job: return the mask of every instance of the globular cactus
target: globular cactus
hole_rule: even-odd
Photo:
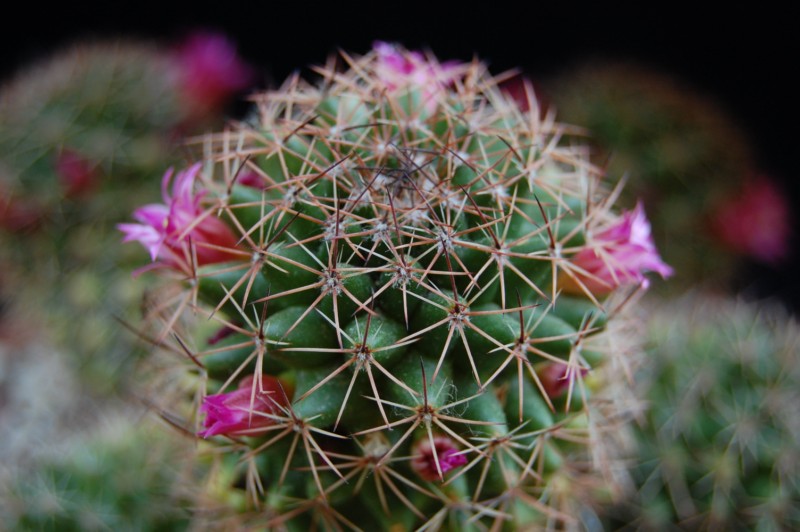
[[[637,395],[647,402],[648,411],[636,433],[640,455],[633,473],[639,492],[627,503],[607,511],[609,528],[656,530],[796,530],[800,525],[800,417],[797,406],[800,399],[800,370],[797,365],[800,330],[797,323],[777,307],[760,306],[696,293],[677,302],[659,305],[649,321],[649,359],[639,383]]]
[[[159,197],[156,189],[140,185],[145,181],[157,182],[165,166],[180,159],[179,137],[206,120],[219,119],[222,103],[251,78],[248,69],[236,55],[234,47],[218,35],[196,34],[177,50],[145,42],[101,42],[76,45],[24,70],[0,89],[0,244],[4,250],[0,265],[0,298],[9,303],[0,320],[26,322],[38,329],[37,339],[59,345],[58,350],[75,356],[77,365],[85,370],[87,388],[106,393],[114,391],[125,374],[135,347],[115,318],[133,319],[138,313],[129,311],[141,296],[141,284],[133,284],[125,264],[140,260],[132,250],[119,250],[114,224],[126,218],[135,206]]]
[[[788,257],[790,232],[789,206],[782,194],[778,183],[757,170],[752,145],[741,127],[719,104],[675,76],[637,64],[619,61],[596,61],[570,70],[544,84],[546,93],[561,118],[586,127],[588,136],[595,150],[594,163],[605,167],[613,175],[627,174],[629,178],[624,195],[641,198],[652,213],[654,235],[663,240],[662,255],[679,272],[676,281],[684,286],[702,282],[724,286],[734,279],[742,257],[772,265]]]
[[[657,255],[641,205],[621,215],[611,210],[615,195],[587,159],[586,149],[568,139],[569,128],[540,115],[531,90],[526,111],[502,93],[481,63],[438,63],[435,58],[379,42],[371,53],[316,69],[323,78],[316,86],[292,76],[280,90],[254,96],[258,108],[251,119],[204,139],[205,161],[164,179],[165,201],[135,211],[139,224],[121,224],[127,240],[141,242],[169,280],[162,301],[153,303],[165,326],[152,339],[173,355],[158,383],[164,415],[199,435],[201,449],[218,459],[211,496],[195,506],[204,509],[229,504],[226,525],[295,530],[311,526],[373,530],[511,528],[525,526],[574,526],[580,519],[579,493],[605,489],[601,473],[614,474],[613,449],[602,442],[619,434],[628,409],[609,391],[624,388],[624,375],[637,350],[624,311],[647,284],[643,272],[672,273]]]

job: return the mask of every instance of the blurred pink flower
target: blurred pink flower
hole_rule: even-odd
[[[435,97],[441,92],[443,88],[450,84],[461,75],[460,62],[456,61],[450,61],[441,64],[433,60],[429,60],[420,52],[404,50],[396,45],[380,41],[376,41],[372,46],[377,55],[376,74],[390,92],[405,86],[413,85],[422,88],[426,107],[429,111],[436,106]]]
[[[768,264],[777,264],[788,256],[791,228],[790,210],[785,195],[774,181],[762,175],[748,181],[737,195],[729,199],[714,212],[712,222],[713,231],[724,245],[736,252]]]
[[[204,429],[197,434],[204,438],[216,435],[236,435],[257,433],[260,428],[272,425],[276,422],[270,415],[280,413],[280,406],[287,406],[287,393],[285,393],[279,380],[273,376],[262,375],[262,381],[263,391],[257,390],[254,399],[251,404],[252,389],[254,378],[252,374],[241,381],[236,391],[206,396],[199,412],[207,414],[204,420]]]
[[[37,205],[30,197],[22,197],[18,194],[12,193],[11,189],[7,187],[0,180],[0,229],[11,232],[19,232],[30,231],[39,225],[46,217],[47,210],[43,206]]]
[[[174,57],[177,68],[181,93],[198,113],[203,114],[219,110],[232,95],[248,87],[254,76],[252,69],[237,55],[235,45],[223,35],[209,32],[196,32],[188,37],[178,48]]]
[[[267,186],[267,182],[257,173],[253,171],[247,171],[240,174],[236,180],[237,184],[248,187],[262,189]]]
[[[421,478],[428,481],[441,480],[439,469],[444,476],[448,472],[467,463],[465,454],[459,454],[459,450],[453,441],[448,436],[435,436],[433,440],[436,453],[436,458],[429,439],[422,439],[414,446],[411,467]],[[438,469],[436,464],[438,458]]]
[[[63,187],[66,197],[79,197],[90,193],[98,186],[100,178],[97,165],[92,163],[76,151],[69,149],[63,149],[57,158],[54,165],[56,174]]]
[[[174,170],[170,169],[164,175],[162,183],[162,193],[165,204],[149,204],[135,210],[133,216],[141,224],[120,224],[116,227],[125,234],[122,242],[139,241],[149,252],[153,261],[159,259],[162,263],[175,267],[187,264],[190,253],[189,242],[193,242],[198,266],[233,260],[239,256],[232,252],[236,247],[238,240],[229,226],[203,209],[200,204],[205,192],[195,194],[193,190],[195,180],[201,167],[199,163],[176,175],[172,188],[172,197],[167,191]]]
[[[565,392],[575,380],[577,372],[583,377],[587,374],[588,370],[584,369],[571,368],[567,363],[548,363],[542,370],[537,370],[537,374],[541,382],[545,392],[551,398],[557,398]]]
[[[500,90],[514,101],[522,112],[528,112],[531,108],[531,103],[533,103],[535,108],[539,109],[540,114],[544,114],[542,108],[545,104],[539,91],[535,90],[535,84],[528,78],[522,74],[518,74],[502,82],[499,86]],[[528,98],[532,95],[532,99]],[[529,96],[529,90],[531,91]]]
[[[575,274],[583,285],[594,295],[604,295],[622,285],[640,284],[647,289],[649,282],[643,273],[650,271],[658,273],[665,279],[673,274],[673,269],[662,261],[652,240],[650,224],[646,217],[642,203],[638,202],[633,211],[624,212],[618,220],[594,237],[586,248],[577,253],[572,259],[572,264],[580,269]],[[563,274],[561,278],[563,291],[570,293],[584,293],[582,289],[575,280]]]

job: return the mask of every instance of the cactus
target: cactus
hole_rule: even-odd
[[[767,264],[776,265],[789,251],[789,208],[773,180],[758,176],[750,142],[741,128],[718,104],[674,76],[636,64],[617,61],[603,61],[579,66],[546,83],[545,91],[562,119],[585,126],[596,150],[595,161],[614,175],[629,174],[627,194],[642,199],[653,215],[654,234],[663,240],[663,257],[680,272],[677,280],[685,287],[701,281],[727,288],[738,272],[742,256]],[[735,218],[751,220],[745,224],[729,222],[731,210],[736,213]],[[767,220],[773,229],[766,229]]]
[[[250,119],[203,140],[204,161],[164,177],[165,202],[136,210],[137,224],[120,224],[126,240],[144,244],[165,280],[164,299],[153,308],[164,325],[152,337],[168,354],[150,397],[187,431],[197,433],[204,459],[215,461],[210,493],[197,507],[229,508],[215,516],[227,525],[296,530],[311,526],[384,530],[578,525],[581,492],[613,489],[600,480],[615,473],[611,438],[619,436],[628,408],[614,400],[637,350],[625,311],[647,284],[644,271],[672,274],[656,253],[642,206],[620,215],[611,208],[615,195],[588,161],[586,149],[569,141],[569,127],[540,116],[531,90],[527,111],[505,96],[481,63],[439,63],[435,58],[381,42],[369,53],[316,69],[323,79],[315,86],[292,76],[280,90],[254,96],[257,109]]]
[[[0,91],[0,242],[4,250],[0,275],[0,297],[7,300],[8,310],[0,320],[28,321],[39,330],[38,337],[58,345],[57,349],[74,355],[83,371],[88,389],[104,394],[115,392],[130,366],[134,337],[123,331],[115,317],[133,321],[138,314],[130,311],[141,296],[141,283],[134,284],[125,265],[139,260],[131,250],[119,250],[114,224],[125,218],[134,206],[157,198],[157,191],[139,183],[158,180],[165,166],[178,160],[179,134],[219,115],[219,103],[235,88],[241,88],[246,69],[220,37],[198,34],[177,51],[142,42],[106,42],[76,45],[21,73]],[[208,83],[208,75],[227,73],[226,83]]]
[[[155,175],[171,160],[175,160],[178,134],[218,116],[223,104],[235,92],[246,87],[252,76],[248,68],[236,57],[234,48],[219,35],[194,34],[176,51],[146,43],[114,42],[76,45],[25,71],[3,87],[0,98],[0,221],[4,229],[20,230],[33,222],[55,225],[95,219],[114,207],[119,198],[106,201],[87,202],[85,197],[100,190],[117,190],[122,186]],[[24,214],[38,209],[38,220],[31,220]]]
[[[800,420],[797,407],[800,378],[797,362],[800,327],[779,308],[695,294],[675,303],[662,304],[649,320],[650,361],[638,383],[638,394],[650,407],[636,433],[640,456],[633,475],[639,491],[628,503],[607,511],[610,528],[661,530],[793,530],[800,527],[800,493],[798,461],[800,454]]]
[[[181,461],[184,456],[174,436],[153,426],[131,425],[118,420],[107,427],[89,431],[67,443],[61,454],[40,459],[34,470],[5,471],[0,481],[0,515],[7,530],[68,531],[119,530],[138,531],[167,530],[175,531],[188,529],[188,513],[180,507],[187,502],[176,481],[180,476]],[[122,416],[132,416],[133,412],[125,412]]]

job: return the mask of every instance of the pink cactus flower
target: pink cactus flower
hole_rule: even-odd
[[[377,55],[376,74],[390,92],[402,87],[412,85],[422,88],[426,108],[429,112],[436,107],[435,97],[441,93],[442,89],[451,83],[459,77],[461,62],[451,61],[441,64],[428,59],[420,52],[404,50],[396,45],[380,41],[376,41],[372,46]]]
[[[633,211],[625,211],[620,218],[607,228],[594,236],[591,246],[578,252],[572,259],[572,264],[578,268],[575,274],[583,285],[594,295],[604,295],[623,285],[632,284],[639,284],[644,288],[649,287],[649,282],[645,276],[644,272],[656,272],[664,279],[674,274],[673,269],[662,261],[652,240],[650,224],[646,217],[642,203],[638,202]],[[578,294],[583,293],[583,288],[571,277],[562,273],[561,286],[565,292]]]
[[[224,35],[208,32],[198,32],[189,36],[178,48],[174,57],[177,68],[181,93],[198,113],[204,114],[216,111],[234,94],[248,87],[254,77],[252,69],[237,55],[235,46]]]
[[[533,103],[533,107],[541,110],[544,104],[540,93],[534,90],[534,83],[528,78],[523,75],[519,74],[506,80],[499,85],[500,90],[514,101],[522,112],[526,112],[530,110]],[[528,92],[530,86],[531,93]]]
[[[96,189],[100,181],[100,177],[97,166],[77,152],[70,149],[63,149],[55,161],[55,171],[62,185],[65,195],[71,198],[84,196],[89,194]]]
[[[200,412],[205,414],[204,429],[197,434],[201,437],[206,438],[216,435],[228,435],[228,436],[258,433],[258,429],[273,425],[276,421],[270,415],[280,414],[280,407],[287,405],[290,392],[282,388],[282,384],[277,378],[262,374],[262,381],[263,391],[256,390],[255,398],[251,401],[254,378],[252,374],[241,381],[236,391],[206,396],[200,408]]]
[[[0,230],[11,232],[23,232],[32,230],[40,224],[46,217],[46,209],[42,206],[35,204],[30,198],[24,197],[14,193],[0,181]]]
[[[439,469],[443,476],[450,471],[466,464],[468,460],[464,454],[459,454],[459,450],[451,439],[446,436],[435,436],[433,440],[436,453],[435,458],[430,439],[420,439],[414,447],[411,468],[423,479],[428,481],[441,480]],[[435,465],[438,459],[439,468]]]
[[[242,172],[238,177],[236,181],[237,184],[253,188],[263,189],[267,184],[265,180],[257,173],[253,171],[248,171],[246,172]]]
[[[193,187],[201,166],[199,162],[176,176],[172,188],[172,197],[167,191],[173,172],[171,168],[165,173],[162,183],[162,193],[165,204],[150,204],[137,209],[132,216],[141,224],[120,224],[116,227],[126,234],[122,242],[139,241],[149,252],[153,261],[157,260],[166,265],[179,268],[188,264],[192,256],[190,241],[194,246],[197,266],[233,260],[241,257],[233,252],[237,245],[237,239],[230,227],[217,218],[205,211],[200,205],[205,192],[194,194]]]
[[[557,398],[569,389],[569,388],[575,380],[578,373],[582,376],[586,375],[589,370],[572,368],[567,364],[553,363],[549,363],[537,373],[545,392],[551,398]]]
[[[728,200],[713,214],[712,229],[722,243],[733,251],[767,264],[778,264],[788,256],[791,228],[790,210],[785,195],[774,181],[764,176],[760,176],[747,182],[736,196]]]

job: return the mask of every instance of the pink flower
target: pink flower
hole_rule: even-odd
[[[225,36],[216,33],[198,32],[189,36],[178,49],[175,55],[178,71],[181,94],[193,105],[194,109],[202,114],[217,110],[235,93],[248,87],[253,77],[252,69],[238,57],[235,47]]]
[[[624,212],[621,217],[606,229],[595,236],[592,245],[578,252],[572,259],[572,264],[580,269],[575,274],[583,285],[594,295],[604,295],[622,285],[641,284],[645,289],[649,283],[643,273],[650,271],[655,272],[666,278],[673,274],[673,269],[662,261],[654,245],[651,234],[651,227],[646,217],[642,203],[640,201],[633,211]],[[582,294],[583,290],[574,279],[562,274],[562,287],[565,292]]]
[[[167,191],[173,170],[169,169],[164,175],[162,183],[162,193],[165,204],[150,204],[136,210],[132,216],[141,224],[119,224],[118,227],[125,235],[123,242],[138,241],[149,251],[153,261],[159,260],[165,264],[176,267],[188,264],[192,256],[189,242],[193,243],[197,266],[233,260],[239,257],[231,252],[236,248],[237,239],[232,230],[222,221],[205,211],[200,205],[205,192],[193,193],[193,186],[201,166],[199,162],[183,172],[179,172],[174,181],[171,197]]]
[[[267,184],[265,180],[257,173],[253,171],[248,171],[246,172],[242,172],[238,177],[236,181],[237,184],[253,188],[263,189]]]
[[[460,63],[456,61],[451,61],[441,64],[428,59],[419,52],[404,50],[393,44],[377,41],[372,46],[377,55],[377,62],[375,68],[376,75],[385,85],[390,92],[399,88],[412,85],[422,88],[426,107],[429,111],[436,106],[435,97],[448,85],[460,76]]]
[[[770,264],[780,263],[788,255],[791,229],[790,210],[784,194],[772,180],[763,176],[747,181],[742,189],[735,197],[731,198],[713,214],[712,226],[715,233],[723,244],[738,253],[749,256],[759,261]]]
[[[589,370],[571,368],[567,363],[550,363],[537,372],[545,392],[551,398],[556,398],[563,394],[572,384],[575,380],[577,372],[583,377]]]
[[[32,230],[40,224],[46,217],[47,210],[42,206],[38,205],[29,197],[23,197],[18,194],[13,194],[11,190],[0,180],[0,229],[9,232],[23,232]]]
[[[57,158],[55,164],[55,171],[63,187],[67,197],[77,197],[85,195],[89,193],[95,189],[99,183],[99,174],[97,166],[82,156],[77,152],[70,149],[63,149]]]
[[[467,463],[465,454],[459,454],[459,450],[451,439],[446,436],[435,436],[433,440],[436,452],[435,456],[429,439],[422,439],[415,445],[411,462],[412,469],[424,480],[432,481],[441,479],[439,472],[443,475],[450,471]],[[437,459],[439,467],[437,469]]]
[[[533,90],[534,83],[526,77],[520,74],[512,77],[506,80],[499,85],[500,90],[514,101],[522,112],[528,112],[531,108],[531,102],[537,108],[541,109],[543,104],[541,96],[538,92]],[[531,86],[531,94],[533,101],[529,100],[528,86]]]
[[[197,434],[204,438],[220,434],[229,436],[246,434],[250,435],[258,432],[259,428],[267,427],[274,424],[275,420],[269,416],[280,413],[280,406],[286,406],[288,402],[287,397],[290,391],[285,391],[277,378],[262,374],[262,381],[263,391],[257,390],[254,399],[251,403],[254,378],[251,374],[239,383],[239,388],[232,392],[206,396],[199,412],[207,414],[204,420],[204,429]]]

